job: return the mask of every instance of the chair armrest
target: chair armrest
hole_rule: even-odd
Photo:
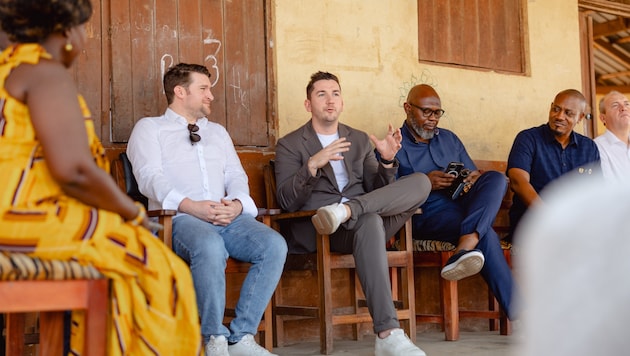
[[[152,210],[147,212],[148,216],[151,217],[169,216],[173,216],[177,214],[177,211],[175,210]]]
[[[152,210],[147,212],[148,217],[158,217],[158,221],[163,227],[163,229],[158,231],[158,236],[163,242],[167,246],[172,249],[172,218],[177,214],[177,210]]]
[[[271,219],[276,221],[279,220],[285,220],[297,218],[301,218],[310,217],[316,214],[316,210],[309,210],[307,211],[285,212],[283,211],[271,216]]]

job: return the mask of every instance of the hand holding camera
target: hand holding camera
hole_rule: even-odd
[[[463,163],[459,162],[450,162],[446,169],[445,168],[445,173],[449,174],[455,177],[455,179],[451,185],[451,186],[445,189],[445,192],[454,200],[468,192],[472,186],[472,182],[465,182],[464,180],[468,177],[471,172],[469,169],[465,169]]]

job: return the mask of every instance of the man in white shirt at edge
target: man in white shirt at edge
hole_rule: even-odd
[[[202,65],[180,63],[166,71],[163,83],[168,105],[166,112],[161,117],[146,117],[137,122],[130,137],[127,150],[140,191],[149,198],[149,209],[175,209],[177,213],[173,220],[173,250],[190,265],[196,294],[206,355],[232,356],[239,355],[273,355],[256,343],[253,337],[267,305],[281,276],[287,252],[287,246],[283,236],[256,220],[257,208],[249,193],[248,180],[229,135],[224,127],[208,120],[213,99],[209,71]],[[241,288],[240,296],[236,306],[236,316],[227,327],[222,324],[226,297],[225,269],[228,256],[252,264]]]
[[[626,181],[630,178],[630,102],[626,96],[619,92],[615,91],[611,91],[602,98],[599,103],[600,119],[606,127],[606,131],[594,140],[598,147],[600,155],[602,171],[605,179],[609,180]]]

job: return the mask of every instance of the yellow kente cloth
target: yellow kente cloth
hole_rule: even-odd
[[[28,107],[6,93],[4,82],[13,68],[25,63],[36,64],[42,58],[51,58],[40,45],[33,44],[10,46],[0,54],[0,188],[0,250],[22,252],[44,259],[75,260],[82,264],[91,264],[112,281],[111,316],[108,340],[108,355],[198,355],[201,351],[201,336],[192,278],[187,265],[147,230],[125,223],[118,214],[89,206],[64,194],[50,174],[31,122]],[[105,170],[110,170],[102,146],[95,134],[92,119],[83,99],[79,96],[78,101],[82,109],[91,151],[97,164]],[[89,350],[83,350],[82,312],[74,312],[70,347],[76,355],[89,354]]]

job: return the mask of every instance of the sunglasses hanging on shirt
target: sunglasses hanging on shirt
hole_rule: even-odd
[[[199,129],[199,127],[195,124],[188,124],[189,136],[190,142],[191,140],[191,145],[193,145],[201,140],[201,136],[200,135],[196,133]]]

